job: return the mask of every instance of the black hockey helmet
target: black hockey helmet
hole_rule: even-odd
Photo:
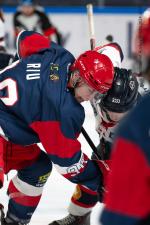
[[[100,103],[100,106],[105,109],[109,111],[120,113],[125,112],[132,108],[132,106],[136,104],[138,93],[138,82],[134,74],[133,75],[131,70],[123,69],[121,69],[116,67],[115,70],[115,74],[113,83],[112,87],[103,98]]]

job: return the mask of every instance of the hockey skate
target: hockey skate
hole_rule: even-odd
[[[0,204],[0,225],[4,225],[4,208],[2,204]]]
[[[7,223],[5,220],[4,208],[3,205],[0,204],[0,225],[26,225],[28,224],[24,224],[17,222]]]
[[[19,222],[7,223],[4,219],[4,223],[3,221],[2,225],[25,225],[27,224],[17,223]]]
[[[90,213],[88,213],[83,216],[75,216],[70,214],[64,218],[63,219],[54,221],[48,225],[90,225]]]
[[[26,225],[28,224],[18,223],[20,222],[7,223],[5,220],[5,218],[2,223],[0,225]]]

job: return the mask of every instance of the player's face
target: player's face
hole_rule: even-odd
[[[85,82],[81,82],[83,83],[80,83],[80,85],[76,87],[74,93],[75,91],[75,96],[76,100],[80,103],[86,101],[91,100],[97,92],[92,88],[88,86]]]
[[[108,113],[112,121],[117,122],[118,122],[124,117],[126,113],[120,113],[112,112],[108,111]]]
[[[32,6],[28,5],[23,5],[21,9],[24,15],[28,16],[32,15],[34,11],[34,7],[31,5]]]

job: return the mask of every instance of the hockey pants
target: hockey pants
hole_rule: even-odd
[[[9,200],[8,207],[7,218],[13,221],[18,221],[24,223],[28,223],[30,220],[40,200],[42,194],[43,188],[50,174],[52,167],[51,161],[49,159],[46,153],[41,150],[37,145],[32,145],[23,147],[23,146],[13,144],[9,142],[5,141],[4,156],[4,170],[6,174],[13,169],[17,170],[16,176],[10,181],[8,189]]]

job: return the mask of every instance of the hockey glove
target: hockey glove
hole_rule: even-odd
[[[106,187],[107,179],[108,174],[110,171],[111,160],[93,160],[95,164],[96,164],[100,171],[102,175],[102,179],[100,181],[99,188],[98,186],[99,201],[102,202],[103,202],[103,198],[106,191],[107,191]]]

